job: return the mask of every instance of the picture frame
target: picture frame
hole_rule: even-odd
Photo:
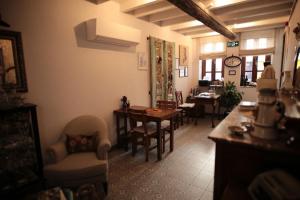
[[[189,56],[189,51],[188,47],[183,45],[179,45],[179,65],[182,66],[188,66],[189,58],[188,60]]]
[[[21,34],[20,32],[5,30],[0,30],[0,69],[0,89],[1,87],[5,90],[10,90],[14,89],[18,92],[28,92],[27,84],[24,59],[22,41]]]
[[[146,53],[144,52],[137,52],[137,64],[138,70],[144,70],[144,71],[148,70],[148,67],[146,57]]]
[[[229,70],[228,73],[230,75],[236,75],[236,70]]]
[[[188,67],[185,67],[184,70],[184,77],[188,77]]]
[[[179,76],[180,78],[185,77],[185,70],[183,69],[179,69]]]

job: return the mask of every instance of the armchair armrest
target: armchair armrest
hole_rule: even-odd
[[[111,147],[111,143],[108,138],[102,138],[98,144],[97,148],[97,152],[96,152],[98,159],[103,160],[107,160],[107,153],[110,149]]]
[[[53,164],[58,162],[62,160],[66,157],[68,153],[66,149],[66,147],[64,141],[60,141],[48,147],[46,151],[47,161],[48,159],[49,164]]]

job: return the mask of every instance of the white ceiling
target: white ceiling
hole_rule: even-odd
[[[246,31],[270,28],[283,27],[288,20],[293,4],[294,0],[193,0],[203,7],[206,8],[207,12],[216,19],[224,24],[234,32],[236,33]],[[191,36],[193,38],[208,36],[217,34],[217,33],[193,18],[166,0],[123,0],[118,2],[120,2],[122,12],[124,12],[146,21],[156,24],[163,27],[168,27],[172,30],[187,36]]]

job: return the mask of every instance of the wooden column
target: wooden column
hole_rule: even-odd
[[[179,0],[168,0],[169,2],[173,4],[180,9],[191,16],[200,21],[207,26],[213,30],[232,40],[236,39],[236,34],[234,33],[230,30],[221,22],[214,17],[213,18],[213,14],[209,13],[210,12],[203,7],[205,6],[200,6],[200,1],[197,5],[194,1],[190,0],[183,0],[185,1]]]

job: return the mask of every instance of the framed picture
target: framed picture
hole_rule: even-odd
[[[187,46],[179,45],[179,65],[182,66],[188,66],[188,59],[189,55],[188,48]]]
[[[188,67],[185,67],[184,70],[184,76],[187,77],[188,77]]]
[[[144,52],[137,52],[137,60],[138,70],[148,70],[147,62],[146,57],[146,53]]]
[[[0,88],[7,89],[7,90],[14,89],[18,92],[27,92],[27,85],[24,60],[23,49],[22,44],[21,33],[19,32],[4,30],[0,30]]]
[[[236,75],[236,70],[229,70],[229,75]]]
[[[185,77],[185,70],[183,69],[179,69],[179,77]]]

